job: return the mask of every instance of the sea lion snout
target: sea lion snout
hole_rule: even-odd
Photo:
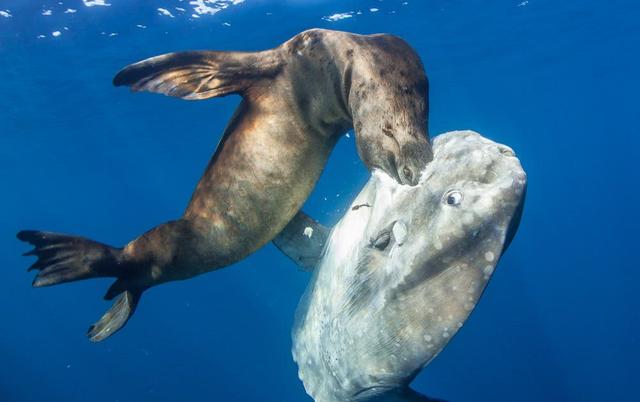
[[[398,174],[401,183],[413,186],[417,185],[420,180],[421,172],[426,168],[427,164],[433,160],[433,155],[431,147],[428,142],[423,143],[416,143],[403,146],[401,157],[398,164]]]

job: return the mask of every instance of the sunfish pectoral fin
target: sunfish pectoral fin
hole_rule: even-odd
[[[272,242],[286,255],[302,268],[307,271],[312,271],[320,260],[330,231],[331,230],[300,211],[278,235]]]
[[[89,329],[87,335],[92,342],[98,342],[103,340],[114,334],[124,326],[135,311],[143,290],[134,289],[136,290],[127,290],[120,294],[110,309],[93,325]]]
[[[242,94],[257,82],[276,76],[282,66],[280,59],[276,51],[269,51],[250,53],[206,51],[188,51],[160,55],[127,66],[114,77],[113,82],[114,86],[130,86],[133,91],[147,91],[190,100],[198,100],[238,93]]]

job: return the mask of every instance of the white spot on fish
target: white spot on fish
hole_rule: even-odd
[[[392,229],[392,232],[396,241],[399,245],[402,245],[405,239],[407,234],[407,230],[406,226],[403,222],[399,221],[394,224],[394,225]]]
[[[469,212],[468,212],[464,214],[463,215],[462,219],[464,224],[469,225],[473,222],[473,214]]]
[[[307,238],[311,238],[313,234],[313,228],[311,227],[306,227],[304,230],[303,235],[309,237]]]
[[[509,188],[513,185],[514,181],[513,177],[508,177],[501,182],[499,186],[501,189],[505,189]]]
[[[50,34],[54,37],[59,37],[61,34],[61,32],[59,31],[55,31]]]
[[[490,251],[487,251],[484,256],[487,262],[493,262],[495,258],[494,253]]]

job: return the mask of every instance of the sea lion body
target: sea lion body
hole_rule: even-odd
[[[275,49],[252,53],[228,52],[184,52],[157,56],[129,66],[115,76],[114,86],[127,85],[135,91],[147,91],[194,100],[239,93],[244,98],[224,132],[223,138],[198,185],[182,218],[158,226],[119,249],[77,237],[34,231],[21,231],[17,237],[33,244],[39,260],[32,267],[40,271],[33,286],[44,286],[94,277],[113,276],[118,278],[107,292],[106,299],[122,295],[107,314],[89,331],[91,340],[102,340],[122,327],[133,312],[144,289],[168,281],[185,279],[229,265],[247,256],[275,237],[302,206],[320,175],[330,153],[340,136],[354,126],[359,155],[370,169],[382,169],[401,183],[416,185],[419,173],[432,157],[427,132],[427,82],[420,59],[404,41],[389,35],[364,36],[325,30],[312,30],[301,33]]]

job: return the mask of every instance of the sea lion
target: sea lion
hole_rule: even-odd
[[[79,237],[31,230],[18,232],[17,238],[36,247],[26,255],[35,255],[39,259],[29,268],[39,270],[32,286],[38,287],[97,277],[117,277],[104,297],[109,300],[121,295],[110,310],[88,332],[91,341],[103,340],[121,328],[133,313],[143,291],[162,282],[185,279],[229,265],[251,254],[278,234],[296,213],[310,193],[339,137],[354,126],[358,153],[369,169],[381,169],[401,183],[416,185],[421,170],[432,158],[427,131],[427,79],[419,57],[404,40],[386,34],[366,35],[314,29],[301,33],[274,49],[257,52],[190,51],[161,55],[130,65],[118,73],[113,80],[114,86],[129,86],[134,91],[148,91],[191,100],[238,94],[242,96],[242,101],[225,130],[221,141],[202,177],[183,216],[179,219],[157,226],[120,249]]]
[[[460,328],[476,305],[502,254],[511,242],[520,222],[526,190],[526,175],[512,150],[470,131],[460,131],[440,135],[433,140],[434,159],[426,168],[422,182],[414,187],[400,186],[381,173],[374,174],[345,215],[331,231],[300,212],[274,240],[275,244],[301,266],[315,271],[298,308],[292,333],[294,359],[299,367],[299,375],[309,395],[317,402],[382,401],[430,401],[427,397],[409,388],[410,382],[445,346]]]

